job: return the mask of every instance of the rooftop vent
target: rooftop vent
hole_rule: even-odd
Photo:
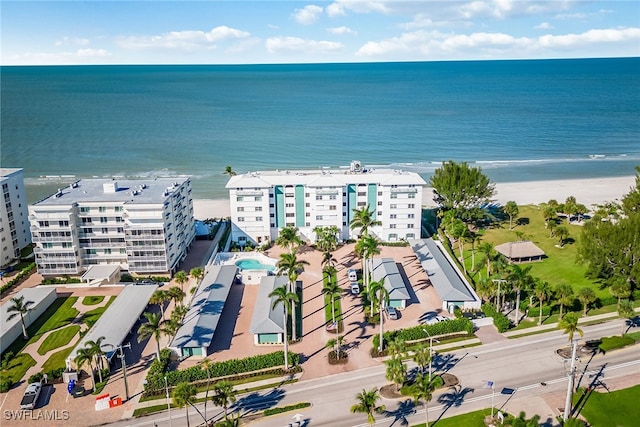
[[[357,160],[352,160],[350,166],[350,172],[354,173],[358,173],[362,172],[363,168],[361,162]]]
[[[117,181],[112,181],[103,184],[103,192],[106,193],[116,193],[118,190],[118,185]]]

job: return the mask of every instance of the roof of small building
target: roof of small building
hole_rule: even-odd
[[[101,265],[94,265],[90,266],[88,270],[81,276],[81,280],[89,280],[87,281],[95,280],[108,279],[117,272],[120,271],[120,266],[117,264],[105,264]]]
[[[515,242],[510,242],[504,243],[495,247],[495,250],[510,259],[537,258],[545,255],[544,251],[542,250],[531,241],[517,241]]]
[[[429,237],[428,239],[410,240],[409,242],[418,260],[427,274],[429,279],[442,301],[477,301],[478,297],[472,289],[466,283],[444,254],[441,246]]]
[[[280,333],[284,333],[284,322],[283,318],[284,312],[284,308],[281,303],[273,307],[275,297],[268,296],[276,288],[287,284],[288,280],[286,276],[264,276],[261,280],[255,305],[249,330],[252,334]]]
[[[147,305],[151,296],[159,286],[155,285],[126,285],[123,289],[94,325],[75,347],[67,358],[69,360],[73,360],[76,356],[79,349],[84,348],[86,342],[98,340],[100,337],[104,337],[103,344],[103,349],[109,358],[115,353],[116,349],[123,341],[132,329],[140,317]]]
[[[235,279],[238,268],[234,265],[210,266],[195,293],[188,311],[183,320],[183,324],[175,335],[170,347],[183,348],[206,348],[210,346],[227,298]]]
[[[32,308],[38,305],[42,301],[46,299],[51,293],[56,293],[56,289],[53,287],[36,287],[32,288],[25,288],[19,291],[14,297],[17,298],[24,297],[23,304],[30,301],[34,304],[31,305]],[[12,328],[15,323],[20,323],[20,315],[16,316],[9,320],[7,319],[14,313],[9,313],[8,310],[12,305],[11,299],[1,304],[0,311],[0,323],[1,333],[3,334],[8,330]]]
[[[384,285],[389,295],[389,300],[408,300],[410,297],[403,279],[399,271],[395,262],[392,258],[372,258],[372,276],[374,281],[384,280]]]

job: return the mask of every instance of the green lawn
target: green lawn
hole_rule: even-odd
[[[484,420],[485,417],[491,414],[490,408],[481,410],[448,418],[446,418],[436,421],[430,418],[430,426],[445,427],[486,427]],[[415,427],[426,427],[426,422],[412,426]],[[424,409],[424,405],[420,404],[418,409]]]
[[[83,298],[82,303],[84,305],[90,306],[91,305],[96,305],[100,303],[104,300],[105,296],[88,296]]]
[[[29,354],[21,353],[11,359],[6,370],[2,370],[2,375],[0,376],[4,379],[9,377],[12,381],[14,383],[18,382],[25,374],[28,369],[36,364],[35,360]]]
[[[592,427],[632,427],[638,425],[638,402],[640,399],[640,384],[633,387],[609,393],[605,392],[593,392],[589,395],[580,412],[588,421]],[[581,391],[575,394],[577,402],[582,395]]]
[[[67,345],[80,330],[80,326],[76,325],[72,325],[61,329],[60,329],[50,334],[41,344],[38,350],[39,355],[43,355],[52,350],[63,346]]]
[[[84,313],[82,320],[90,329],[98,319],[111,304],[114,300],[116,299],[112,297],[108,297],[110,298],[106,305]]]
[[[51,355],[47,361],[43,364],[42,369],[43,372],[47,372],[54,369],[63,368],[67,365],[65,362],[67,357],[68,357],[75,346],[71,346],[67,348],[56,352]]]

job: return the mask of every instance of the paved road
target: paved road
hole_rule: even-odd
[[[429,416],[432,421],[442,415],[449,416],[491,406],[491,390],[483,387],[483,381],[492,380],[496,384],[495,407],[515,411],[515,402],[519,399],[527,399],[550,393],[561,393],[567,386],[564,361],[555,354],[555,349],[567,345],[567,337],[558,331],[550,333],[490,344],[461,351],[440,355],[434,365],[439,372],[449,372],[459,377],[461,385],[457,390],[434,396],[430,405]],[[366,426],[364,414],[350,414],[349,409],[355,402],[355,395],[363,389],[370,389],[386,384],[383,364],[376,367],[359,370],[319,379],[299,382],[273,390],[266,390],[241,398],[234,406],[244,414],[268,407],[285,405],[304,401],[312,403],[312,407],[299,411],[308,426]],[[577,380],[579,385],[585,385],[593,379],[592,374],[603,368],[604,379],[637,373],[640,367],[636,348],[615,351],[607,355],[592,357],[584,354],[579,361]],[[401,425],[406,420],[410,425],[424,422],[425,416],[423,406],[416,408],[409,402],[382,399],[379,403],[386,404],[387,414],[378,416],[376,426]],[[118,426],[186,426],[185,410],[172,410],[172,420],[165,413],[139,419],[112,424]],[[584,328],[586,340],[620,333],[621,320]],[[288,413],[258,420],[250,424],[257,427],[278,427],[287,426],[295,413]],[[208,415],[219,415],[221,410],[209,404]],[[192,410],[191,420],[192,426],[202,419]],[[512,395],[500,394],[504,387],[517,391]],[[409,369],[416,367],[410,363]]]

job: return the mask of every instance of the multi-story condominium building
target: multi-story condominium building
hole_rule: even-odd
[[[106,264],[118,264],[122,270],[142,275],[175,271],[180,261],[184,259],[195,236],[190,179],[157,178],[146,180],[124,180],[86,179],[78,181],[41,201],[29,206],[29,217],[35,250],[38,273],[47,276],[81,274],[93,265]]]
[[[28,213],[28,204],[24,186],[23,169],[19,168],[0,168],[0,182],[2,190],[2,204],[0,207],[0,266],[5,266],[15,259],[19,259],[21,249],[25,247],[31,243],[31,236],[29,228]]]
[[[422,188],[427,184],[418,174],[400,170],[363,168],[359,161],[352,161],[350,168],[313,170],[262,171],[232,176],[225,187],[229,189],[233,240],[241,244],[248,242],[258,244],[275,240],[281,228],[288,226],[297,227],[301,235],[310,241],[315,241],[314,227],[336,226],[342,239],[356,238],[359,230],[352,231],[349,225],[354,215],[354,211],[367,206],[374,212],[374,218],[382,224],[372,227],[369,232],[385,242],[419,238],[421,229]]]

